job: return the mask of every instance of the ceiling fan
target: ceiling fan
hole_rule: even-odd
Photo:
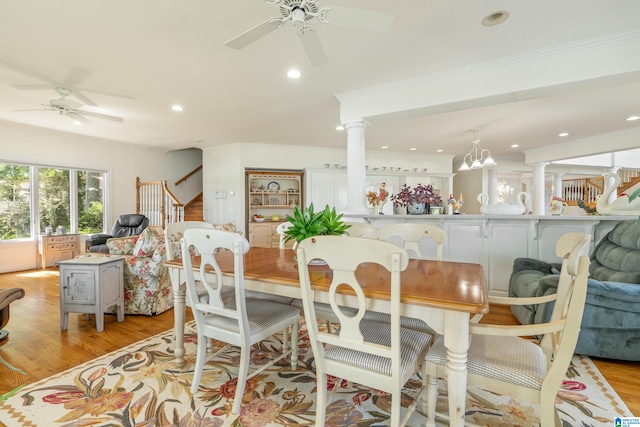
[[[123,122],[123,118],[115,116],[88,111],[79,109],[85,104],[66,98],[73,92],[71,90],[57,86],[54,90],[62,97],[58,99],[53,99],[49,101],[49,104],[42,104],[44,108],[39,109],[15,110],[16,111],[37,111],[50,110],[57,111],[62,116],[68,117],[74,121],[84,125],[92,122],[85,117],[86,116],[119,122]]]
[[[67,74],[64,80],[60,81],[55,80],[29,67],[25,66],[0,58],[0,66],[17,72],[41,81],[44,83],[30,84],[11,84],[12,87],[21,90],[34,90],[53,89],[57,87],[64,87],[73,90],[74,96],[86,105],[93,106],[99,106],[96,102],[83,92],[91,92],[104,95],[126,99],[135,99],[134,97],[122,94],[110,92],[106,92],[93,89],[78,87],[92,72],[79,66],[73,66]]]
[[[226,45],[236,49],[241,49],[263,37],[282,26],[289,20],[296,29],[304,50],[312,67],[323,65],[328,62],[327,58],[319,38],[313,25],[307,22],[316,19],[323,23],[343,26],[360,29],[383,31],[388,31],[391,27],[394,16],[385,12],[360,9],[330,6],[319,8],[317,4],[318,0],[264,0],[269,4],[279,7],[281,16],[270,18],[245,32],[226,42]]]

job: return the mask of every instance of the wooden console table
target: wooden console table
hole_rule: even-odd
[[[51,260],[53,257],[53,261],[58,261],[73,258],[80,254],[80,234],[57,234],[55,235],[42,235],[38,236],[39,268],[46,268],[49,264],[53,265]]]

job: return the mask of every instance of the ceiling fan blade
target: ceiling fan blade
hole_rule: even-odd
[[[276,30],[281,24],[282,20],[278,18],[271,18],[226,42],[225,45],[237,49],[241,49]]]
[[[309,26],[304,32],[299,33],[299,37],[306,54],[311,65],[313,67],[324,65],[328,63],[328,60],[318,35],[314,28]]]
[[[71,70],[67,74],[64,81],[71,85],[80,84],[88,78],[93,72],[83,67],[77,66],[73,66]]]
[[[17,72],[31,77],[38,80],[46,82],[53,83],[51,79],[33,70],[28,69],[19,65],[12,63],[2,59],[0,59],[0,66],[10,69]]]
[[[73,112],[69,112],[65,115],[74,121],[80,122],[80,123],[84,124],[88,124],[92,123],[87,118],[80,114]]]
[[[54,108],[39,108],[37,109],[23,109],[11,110],[14,112],[22,112],[37,111],[41,111],[54,110]]]
[[[91,106],[99,106],[95,102],[82,93],[79,89],[72,87],[74,86],[66,85],[69,86],[72,90],[72,94],[70,95],[74,96],[85,104]]]
[[[389,31],[394,21],[394,15],[386,12],[350,8],[329,6],[325,8],[326,10],[326,20],[331,24],[359,29],[381,31]]]
[[[115,116],[98,113],[83,110],[79,110],[75,113],[82,115],[113,121],[118,122],[123,122],[123,118]]]
[[[21,90],[41,90],[50,89],[54,87],[53,84],[11,84],[10,86],[16,89]]]

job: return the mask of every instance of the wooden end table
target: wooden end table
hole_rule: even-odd
[[[98,332],[102,332],[104,328],[104,314],[107,309],[115,305],[117,309],[117,322],[124,322],[124,280],[123,265],[124,257],[120,256],[97,257],[83,257],[56,262],[60,269],[60,304],[61,330],[68,330],[68,312],[84,313],[87,319],[92,312],[96,317],[96,328]]]

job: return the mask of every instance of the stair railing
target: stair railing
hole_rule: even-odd
[[[562,191],[562,197],[565,202],[570,205],[577,205],[579,199],[583,200],[586,204],[591,204],[596,202],[598,195],[602,194],[603,186],[594,183],[589,179],[573,179],[571,180],[563,180],[562,183],[563,186]]]
[[[176,181],[174,185],[177,186],[184,182],[185,182],[192,176],[203,169],[202,165],[200,165],[193,170],[183,177]]]
[[[177,222],[184,221],[184,206],[171,192],[168,187],[166,180],[158,181],[142,182],[137,176],[136,181],[136,213],[146,215],[150,221],[150,225],[162,227],[164,229],[168,225]]]

